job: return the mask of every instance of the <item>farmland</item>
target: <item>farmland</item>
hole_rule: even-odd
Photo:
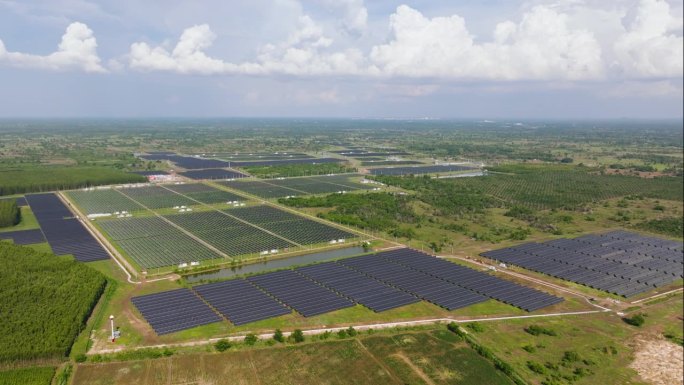
[[[74,385],[91,385],[104,384],[121,385],[135,383],[143,385],[161,383],[177,384],[191,382],[217,384],[228,375],[235,382],[247,384],[320,383],[338,384],[361,383],[406,384],[422,383],[426,377],[433,384],[448,384],[457,379],[463,383],[513,384],[504,374],[494,369],[493,365],[445,330],[434,330],[372,336],[365,336],[335,341],[324,341],[264,349],[241,349],[233,352],[210,354],[177,356],[155,360],[82,365],[77,368],[74,378]],[[336,335],[329,339],[339,339]]]
[[[36,368],[27,368],[3,371],[0,371],[0,385],[50,385],[55,372],[55,367],[38,367]]]

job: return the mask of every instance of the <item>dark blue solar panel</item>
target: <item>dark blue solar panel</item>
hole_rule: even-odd
[[[242,279],[236,279],[227,281],[196,286],[192,288],[197,293],[215,309],[235,325],[240,325],[273,317],[290,314],[290,310],[247,281]]]
[[[242,173],[233,170],[220,169],[209,169],[195,170],[183,172],[179,173],[188,178],[198,180],[202,180],[207,179],[212,180],[216,180],[233,179],[246,177],[246,175]]]
[[[205,303],[190,290],[184,288],[165,292],[135,297],[131,299],[132,302],[155,331],[158,335],[162,335],[203,325],[222,321],[221,318]]]
[[[54,193],[27,195],[27,200],[40,226],[42,231],[54,254],[59,255],[73,255],[76,260],[86,262],[109,259],[109,254],[97,240],[78,219],[74,218],[70,211]]]
[[[401,290],[405,291],[432,303],[450,310],[457,309],[485,301],[489,298],[482,295],[429,275],[391,262],[379,255],[374,255],[355,257],[341,260],[337,262]]]
[[[0,232],[0,239],[11,239],[15,244],[22,245],[26,245],[40,243],[45,242],[45,239],[41,230],[39,229],[34,229],[30,230],[15,231],[5,232]]]
[[[0,198],[0,200],[14,200],[19,208],[20,207],[28,206],[28,204],[25,198],[23,197],[17,197],[15,198]]]
[[[353,302],[339,296],[332,291],[297,273],[291,270],[283,270],[249,277],[247,280],[306,317],[317,315],[336,310],[353,306]]]
[[[398,167],[375,168],[369,170],[371,175],[415,175],[433,173],[455,172],[459,171],[476,170],[476,168],[468,166],[452,165],[434,165],[430,166],[420,166]]]
[[[398,249],[379,253],[379,255],[391,261],[428,274],[489,297],[520,308],[527,311],[533,311],[562,302],[562,298],[558,297],[493,276],[470,268],[439,259],[412,249]]]
[[[296,271],[352,300],[365,306],[376,312],[379,312],[421,301],[417,297],[387,285],[344,266],[333,262],[324,263],[302,267],[295,270]]]
[[[487,252],[482,254],[486,257],[585,285],[596,289],[613,293],[627,297],[672,283],[684,273],[684,265],[676,260],[677,251],[658,245],[657,239],[623,231],[618,231],[599,235],[588,235],[573,239],[550,241],[542,244],[532,243],[523,244],[515,247]]]

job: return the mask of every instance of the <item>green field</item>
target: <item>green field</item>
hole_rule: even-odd
[[[0,260],[2,264],[0,271],[0,290],[5,298],[0,303],[0,313],[2,317],[0,324],[0,362],[24,361],[39,359],[62,359],[68,354],[72,344],[87,319],[105,287],[105,277],[84,264],[34,251],[33,249],[0,242]]]
[[[55,367],[35,367],[33,368],[26,368],[4,371],[0,371],[0,385],[50,385],[55,373]]]
[[[334,334],[329,341],[314,342],[284,347],[250,349],[224,353],[183,355],[153,360],[79,365],[75,373],[73,385],[181,384],[194,383],[219,385],[229,378],[231,383],[250,384],[419,384],[475,384],[506,385],[512,383],[504,374],[496,370],[493,365],[445,330],[409,332],[389,335],[366,336],[341,340]]]

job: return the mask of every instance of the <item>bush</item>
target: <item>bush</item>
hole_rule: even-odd
[[[274,340],[281,343],[285,342],[285,339],[283,333],[280,329],[276,329],[273,336],[273,340]]]
[[[530,326],[524,329],[527,333],[535,336],[542,335],[555,336],[557,335],[555,331],[551,329],[545,328],[541,326],[537,325],[530,325]]]
[[[78,363],[82,363],[86,361],[87,359],[87,358],[86,354],[82,354],[82,353],[75,356],[75,361]]]
[[[304,341],[305,339],[305,337],[301,329],[297,329],[292,333],[292,337],[295,343],[300,343]]]
[[[545,374],[546,372],[546,368],[541,364],[537,362],[531,361],[527,361],[526,366],[532,371],[539,374]]]
[[[580,361],[581,359],[579,355],[576,351],[565,351],[563,356],[562,361],[570,363],[572,363]]]
[[[258,341],[258,337],[254,334],[252,333],[250,333],[246,335],[244,339],[244,343],[249,346],[253,346]]]
[[[231,347],[231,343],[226,339],[221,339],[214,344],[215,349],[220,352],[223,352],[227,350]]]
[[[347,329],[347,334],[351,337],[353,337],[357,335],[357,331],[351,326]]]
[[[522,349],[530,353],[532,353],[536,352],[536,347],[535,347],[531,345],[526,345],[522,347]]]
[[[342,329],[343,330],[339,330],[337,333],[338,338],[341,339],[347,338],[348,335],[346,330]]]
[[[644,315],[640,313],[635,315],[631,317],[626,317],[622,318],[623,321],[628,324],[633,326],[640,327],[645,323],[645,319]]]
[[[484,327],[479,323],[475,322],[474,322],[466,324],[466,327],[474,332],[480,333],[485,331]]]

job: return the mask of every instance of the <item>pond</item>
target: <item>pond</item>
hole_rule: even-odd
[[[250,273],[256,273],[298,265],[302,265],[353,256],[365,253],[362,247],[352,247],[296,256],[288,258],[268,260],[264,262],[258,262],[232,268],[226,268],[203,273],[194,274],[185,276],[186,280],[190,283],[197,282],[203,280],[209,280],[227,278]]]

